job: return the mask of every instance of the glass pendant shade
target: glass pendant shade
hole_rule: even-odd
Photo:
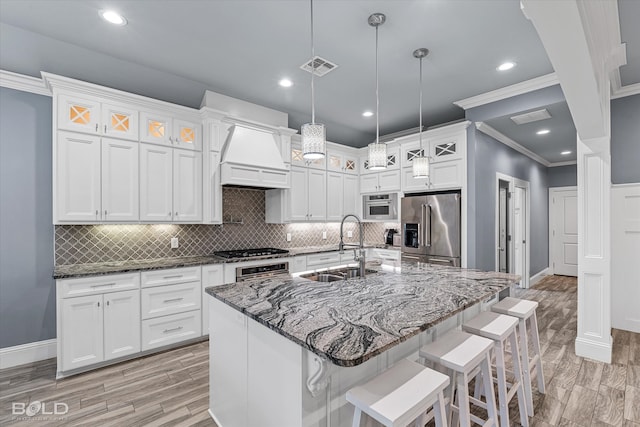
[[[314,123],[309,123],[302,125],[301,130],[303,158],[309,160],[314,160],[323,158],[325,154],[326,136],[324,124]]]
[[[369,163],[368,170],[377,170],[386,169],[387,163],[387,155],[386,144],[374,142],[368,145],[368,157]]]
[[[430,165],[429,158],[423,155],[416,157],[412,160],[412,164],[413,176],[415,178],[428,178],[430,173]]]

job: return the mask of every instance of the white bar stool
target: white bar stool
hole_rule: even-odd
[[[482,337],[455,330],[448,332],[438,340],[424,346],[420,350],[420,357],[427,359],[453,371],[449,402],[449,417],[452,426],[457,425],[457,421],[453,417],[455,411],[459,417],[462,427],[469,427],[472,421],[485,427],[497,426],[497,414],[490,363],[490,353],[494,346],[493,341]],[[477,376],[481,371],[485,390],[486,402],[469,396],[468,385],[471,379]],[[483,420],[470,413],[470,403],[487,409],[489,419]],[[457,406],[455,403],[456,391],[457,389]]]
[[[537,377],[538,389],[540,393],[545,393],[545,388],[537,321],[536,310],[538,303],[533,301],[508,297],[490,307],[493,312],[507,315],[515,317],[519,319],[518,332],[520,343],[520,349],[522,364],[522,368],[524,379],[524,388],[527,399],[527,413],[531,418],[534,414],[531,381],[534,375]],[[531,332],[533,349],[534,353],[533,357],[529,361],[529,353],[528,332],[527,328]]]
[[[521,426],[525,427],[529,425],[526,408],[526,395],[523,389],[523,379],[516,330],[518,319],[514,317],[490,312],[483,312],[462,326],[464,331],[493,340],[495,345],[495,362],[499,403],[500,425],[504,427],[509,427],[509,411],[508,404],[517,392]],[[505,358],[506,342],[509,341],[511,348],[513,367],[514,383],[507,389]],[[476,398],[479,398],[479,387],[476,387]]]
[[[445,411],[444,389],[449,385],[449,377],[441,373],[406,359],[403,359],[384,372],[365,384],[351,389],[346,393],[346,399],[355,406],[353,421],[353,427],[359,427],[362,411],[386,427],[406,427],[410,422],[415,420],[416,427],[424,427],[427,421],[427,413],[433,406],[436,427],[447,427]]]

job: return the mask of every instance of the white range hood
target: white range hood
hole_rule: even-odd
[[[223,148],[220,169],[221,185],[277,189],[275,188],[290,188],[290,170],[283,160],[276,140],[277,136],[270,132],[251,127],[238,124],[233,124],[229,129],[228,135]]]

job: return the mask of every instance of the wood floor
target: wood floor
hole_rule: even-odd
[[[163,353],[149,356],[62,380],[55,381],[55,359],[0,371],[0,425],[51,426],[61,425],[110,426],[216,426],[207,414],[208,400],[208,342],[203,342]],[[640,335],[614,330],[613,364],[609,365],[578,357],[574,354],[574,341],[576,334],[576,278],[548,276],[531,289],[521,292],[520,297],[539,301],[538,317],[547,391],[545,395],[534,392],[535,417],[531,419],[531,426],[609,426],[640,427]],[[11,413],[12,402],[63,402],[69,405],[69,412],[58,421],[52,415],[48,420],[26,417],[16,420]],[[512,425],[519,425],[515,398],[511,410]]]

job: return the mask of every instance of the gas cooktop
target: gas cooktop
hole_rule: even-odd
[[[255,248],[253,249],[243,249],[226,251],[222,251],[214,252],[214,255],[224,258],[230,259],[233,258],[249,258],[254,257],[274,255],[281,254],[286,254],[290,251],[276,248]]]

